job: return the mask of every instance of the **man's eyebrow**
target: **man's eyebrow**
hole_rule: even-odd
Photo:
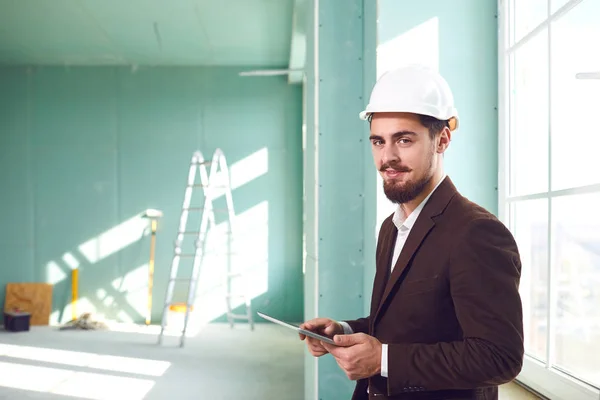
[[[392,135],[392,139],[395,139],[404,136],[417,136],[417,132],[410,131],[404,130],[406,131],[400,131],[393,134]],[[368,140],[384,140],[382,136],[376,135],[371,135]]]

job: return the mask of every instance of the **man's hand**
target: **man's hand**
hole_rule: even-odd
[[[308,321],[300,325],[300,328],[306,330],[310,331],[329,337],[334,337],[334,335],[342,335],[344,332],[343,327],[336,321],[326,318],[317,318]],[[328,353],[328,351],[324,348],[320,340],[299,334],[301,340],[306,340],[308,349],[313,356],[318,357]]]
[[[336,345],[332,345],[327,343],[321,343],[325,350],[332,354],[335,358],[338,364],[346,374],[350,380],[357,380],[373,376],[381,372],[381,364],[382,346],[378,339],[372,336],[362,333],[357,333],[348,335],[336,335],[334,338]]]

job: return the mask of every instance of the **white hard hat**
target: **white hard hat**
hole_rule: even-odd
[[[365,110],[360,113],[360,119],[368,120],[372,113],[381,112],[405,112],[425,115],[448,121],[451,130],[458,129],[458,114],[454,104],[454,98],[448,83],[441,75],[429,68],[419,65],[410,65],[384,73],[377,81],[371,93],[370,101]]]

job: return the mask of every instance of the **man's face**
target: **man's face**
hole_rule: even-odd
[[[432,140],[427,128],[421,124],[418,115],[406,113],[374,113],[371,122],[371,144],[375,165],[383,179],[385,195],[393,202],[400,204],[408,202],[416,198],[425,188],[431,180],[438,165],[437,155],[439,136]]]

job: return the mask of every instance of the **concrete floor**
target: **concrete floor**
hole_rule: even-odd
[[[537,396],[532,393],[527,391],[522,387],[514,383],[509,384],[501,386],[500,389],[500,397],[499,395],[500,400],[540,400],[541,398]]]
[[[157,328],[141,329],[148,333],[105,331],[61,331],[48,327],[32,327],[31,331],[23,333],[0,332],[0,399],[71,399],[75,398],[96,399],[160,400],[169,399],[276,399],[285,393],[289,400],[303,399],[303,344],[292,335],[270,324],[259,324],[252,334],[246,326],[237,326],[233,331],[222,325],[208,325],[194,337],[188,337],[184,348],[179,348],[177,337],[166,337],[162,346],[157,346]]]
[[[125,399],[129,400],[200,399],[275,399],[300,400],[304,398],[303,343],[297,340],[296,336],[277,326],[270,324],[257,324],[255,333],[242,324],[231,331],[227,325],[212,324],[203,328],[196,336],[187,338],[185,348],[179,348],[177,337],[166,337],[162,346],[157,346],[157,327],[141,327],[119,326],[110,331],[59,331],[50,327],[32,327],[31,332],[11,333],[0,331],[0,399]],[[537,399],[515,385],[501,387],[501,400],[529,400]]]

